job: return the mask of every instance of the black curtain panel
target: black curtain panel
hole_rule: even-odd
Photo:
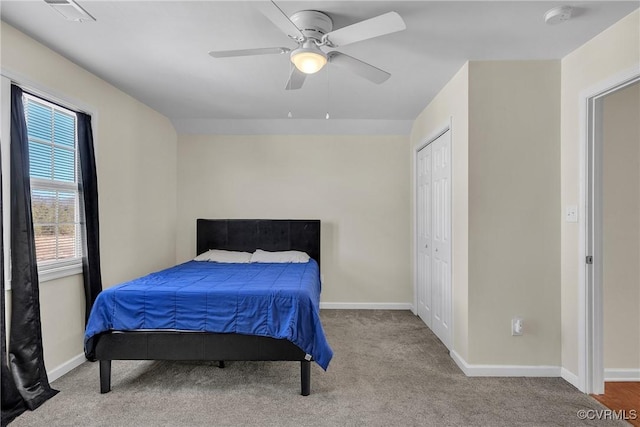
[[[1,369],[1,389],[0,393],[1,401],[1,426],[4,427],[27,409],[24,401],[16,388],[14,380],[10,373],[7,362],[6,343],[5,306],[4,244],[3,235],[3,222],[0,220],[0,341],[1,351],[0,355]],[[0,174],[0,219],[3,217],[2,186],[2,178]],[[1,163],[1,152],[0,154],[0,165]]]
[[[44,363],[40,314],[39,289],[31,206],[28,140],[22,98],[22,89],[12,84],[11,93],[11,142],[10,146],[11,182],[11,266],[12,270],[11,321],[9,336],[9,366],[17,388],[27,407],[33,410],[57,393],[49,384]]]
[[[83,275],[86,303],[85,324],[88,319],[91,309],[96,298],[102,289],[99,246],[98,194],[96,168],[91,120],[89,115],[82,113],[77,113],[78,123],[78,147],[81,171],[80,188],[83,199],[84,209],[84,235],[85,249],[83,259]]]

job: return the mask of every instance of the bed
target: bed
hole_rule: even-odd
[[[198,255],[212,249],[252,252],[258,249],[269,251],[282,251],[293,250],[306,252],[312,258],[306,265],[242,264],[217,265],[192,261],[103,291],[94,304],[85,334],[85,354],[89,360],[97,360],[100,364],[100,391],[105,394],[111,390],[111,360],[184,360],[217,361],[222,368],[225,361],[300,361],[301,383],[301,395],[310,395],[310,364],[315,361],[325,370],[332,356],[319,319],[320,220],[227,220],[197,219],[196,250]],[[237,307],[234,317],[225,318],[220,327],[214,322],[193,324],[190,320],[190,312],[185,315],[175,315],[178,320],[171,323],[170,319],[151,321],[152,315],[138,312],[140,306],[114,302],[130,296],[143,295],[150,299],[149,285],[161,282],[170,289],[157,287],[165,293],[164,301],[172,304],[185,298],[190,298],[196,303],[205,304],[210,316],[225,316],[225,304]],[[259,308],[248,307],[244,309],[239,297],[241,290],[235,291],[234,296],[222,296],[232,285],[251,290],[259,289],[251,280],[255,277],[273,284],[264,298],[270,298],[268,303],[259,298],[262,294],[250,295]],[[209,296],[192,297],[184,288],[196,293],[195,288],[206,288]],[[265,313],[265,319],[247,320],[243,312]],[[153,310],[161,313],[163,308],[154,306]],[[216,313],[216,304],[220,305],[221,313]],[[237,279],[247,276],[247,283]],[[232,303],[222,298],[236,298]],[[192,313],[199,313],[197,306]],[[163,299],[157,299],[161,307]],[[294,285],[299,282],[299,291]],[[189,287],[182,285],[190,281]]]

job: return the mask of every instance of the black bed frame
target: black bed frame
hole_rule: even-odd
[[[219,361],[219,367],[224,368],[224,361],[301,361],[301,394],[305,396],[310,395],[310,360],[306,360],[306,353],[288,340],[251,335],[207,333],[201,332],[139,331],[127,332],[113,331],[98,335],[95,340],[95,358],[100,361],[100,392],[105,393],[110,392],[111,368],[111,360],[180,360]],[[217,249],[254,252],[257,248],[269,251],[296,250],[307,252],[320,266],[320,220],[285,220],[197,219],[197,255],[211,249]]]

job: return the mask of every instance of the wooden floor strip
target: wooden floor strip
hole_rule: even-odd
[[[605,382],[605,393],[601,395],[591,395],[597,400],[608,408],[617,411],[624,411],[627,417],[627,421],[636,427],[640,427],[640,382]]]

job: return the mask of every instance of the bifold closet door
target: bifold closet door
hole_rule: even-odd
[[[417,257],[417,282],[418,314],[427,325],[431,328],[431,261],[432,243],[431,230],[432,226],[431,213],[431,202],[432,198],[431,191],[432,159],[432,145],[427,145],[418,152],[417,161]]]
[[[450,344],[450,337],[452,293],[451,270],[451,144],[450,131],[449,130],[418,152],[417,177],[417,230],[418,260],[417,264],[418,314],[448,348]]]
[[[433,249],[431,282],[432,296],[432,330],[448,348],[449,347],[450,333],[452,296],[451,269],[451,185],[450,181],[451,169],[451,152],[450,131],[448,131],[432,143],[432,216],[432,245]]]

